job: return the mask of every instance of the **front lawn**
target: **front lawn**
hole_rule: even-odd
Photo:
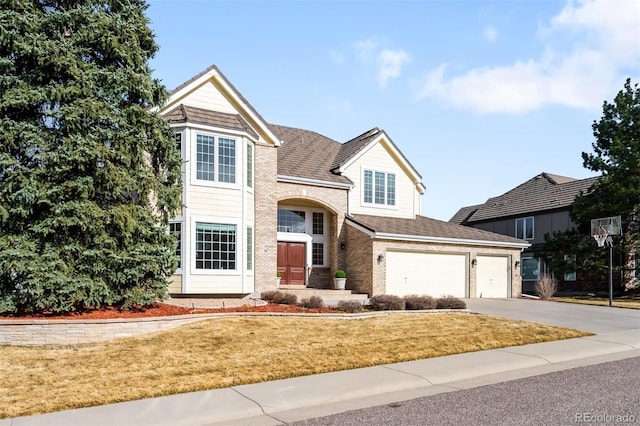
[[[602,297],[580,296],[573,297],[553,297],[551,300],[561,302],[604,306],[609,306],[609,299]],[[612,302],[612,307],[635,309],[640,309],[640,298],[634,298],[627,297],[623,298],[614,298]]]
[[[289,317],[230,317],[207,320],[162,333],[101,343],[59,347],[0,347],[0,418],[21,416],[229,386],[461,353],[585,336],[589,333],[538,324],[463,313],[438,314],[403,313],[371,318],[343,319]]]

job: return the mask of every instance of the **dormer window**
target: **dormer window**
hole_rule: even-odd
[[[370,204],[384,206],[395,206],[396,201],[395,196],[395,174],[377,171],[365,170],[364,172],[363,189],[363,200],[365,204]]]

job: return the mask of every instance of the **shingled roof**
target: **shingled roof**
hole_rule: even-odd
[[[348,178],[332,172],[332,165],[343,147],[341,143],[320,134],[312,131],[278,125],[270,124],[271,131],[284,143],[278,148],[278,175],[299,177],[308,179],[346,184],[352,183]]]
[[[171,123],[189,122],[236,130],[245,131],[252,136],[258,138],[257,134],[239,114],[232,114],[219,112],[183,105],[182,104],[172,110],[164,114],[164,118]]]
[[[513,189],[499,196],[488,199],[483,205],[463,207],[450,219],[450,223],[465,224],[486,221],[499,218],[530,214],[553,210],[566,209],[572,205],[576,196],[582,192],[586,192],[600,177],[594,177],[583,179],[578,179],[546,173],[541,173]]]
[[[418,215],[415,219],[409,219],[364,215],[350,215],[347,219],[381,238],[395,236],[405,240],[421,240],[448,243],[468,243],[510,247],[526,247],[530,245],[527,241],[483,230],[442,221]]]

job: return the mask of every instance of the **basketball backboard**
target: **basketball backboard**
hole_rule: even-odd
[[[591,236],[607,234],[607,236],[616,235],[621,235],[622,231],[621,224],[621,216],[615,216],[609,217],[595,219],[591,220]]]

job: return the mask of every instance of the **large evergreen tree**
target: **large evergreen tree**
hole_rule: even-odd
[[[167,277],[175,269],[174,240],[165,233],[166,222],[180,205],[180,160],[170,127],[152,110],[166,99],[165,87],[152,78],[148,62],[158,48],[145,16],[146,2],[139,0],[0,0],[0,312],[25,312],[43,310],[66,312],[90,306],[148,304],[166,295]]]
[[[638,84],[632,85],[628,78],[623,89],[617,95],[612,103],[604,101],[602,119],[593,123],[592,127],[595,140],[592,144],[593,153],[582,153],[584,167],[602,175],[586,193],[577,197],[572,207],[572,219],[578,226],[578,232],[559,233],[549,237],[539,255],[546,258],[556,271],[570,270],[572,266],[584,275],[599,273],[604,278],[606,274],[606,251],[596,247],[590,236],[590,223],[591,219],[621,215],[624,235],[620,238],[616,237],[614,248],[617,266],[615,268],[620,279],[628,288],[639,283],[631,281],[632,271],[635,266],[632,261],[640,249],[639,215],[640,211],[640,89]],[[555,257],[556,251],[578,254],[579,258],[576,265],[568,265],[566,261]],[[593,253],[588,253],[591,246]]]

